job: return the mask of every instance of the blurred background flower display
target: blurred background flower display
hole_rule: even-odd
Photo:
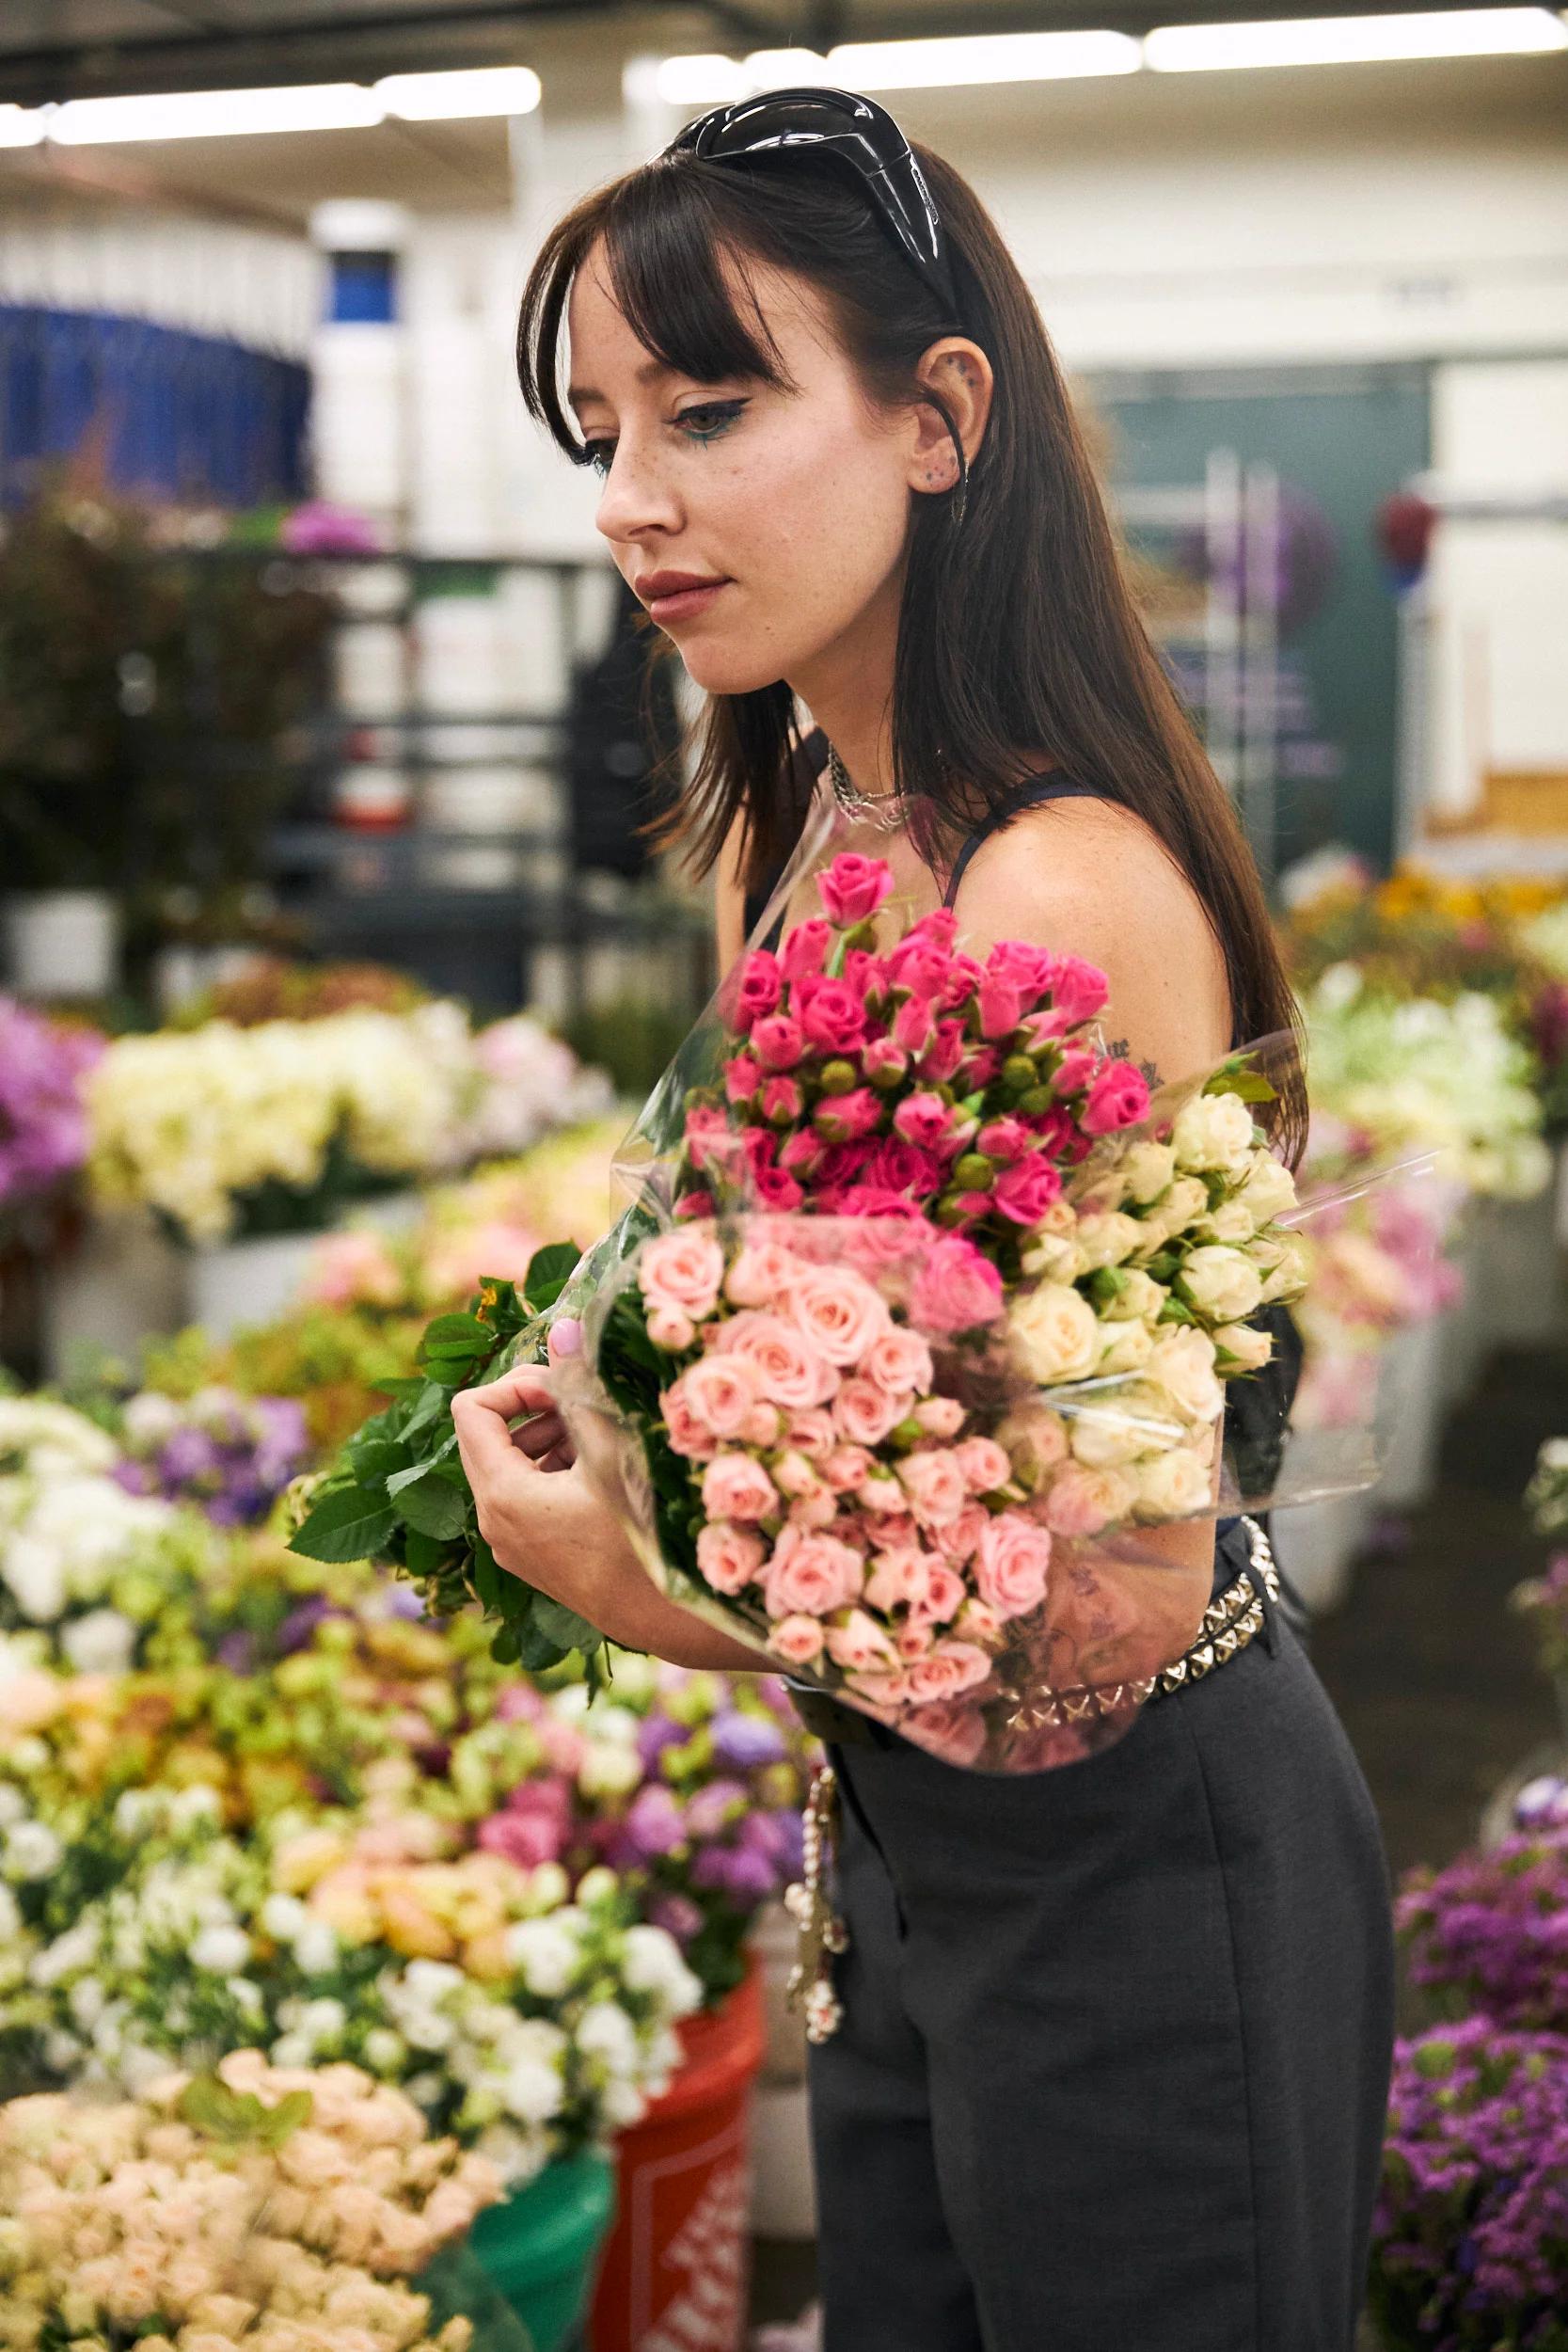
[[[564,466],[522,413],[511,358],[518,288],[540,236],[588,184],[654,154],[706,106],[784,83],[864,87],[971,179],[1016,252],[1067,370],[1147,627],[1251,842],[1304,1022],[1311,1111],[1301,1188],[1316,1197],[1296,1428],[1376,1427],[1376,1486],[1275,1512],[1270,1532],[1312,1656],[1369,1776],[1401,1892],[1402,2031],[1359,2351],[1568,2349],[1568,717],[1561,633],[1568,606],[1568,24],[1547,8],[1320,15],[1242,0],[1177,24],[1011,0],[963,24],[936,0],[659,9],[641,0],[283,14],[268,0],[184,14],[103,0],[93,11],[0,11],[0,2345],[393,2352],[816,2352],[803,2038],[784,1999],[810,1742],[778,1685],[613,1655],[605,1692],[496,1660],[471,1610],[434,1619],[388,1566],[290,1551],[309,1482],[421,1377],[427,1327],[489,1308],[551,1244],[588,1248],[617,1216],[616,1151],[719,980],[712,894],[653,833],[691,778],[701,695],[609,560],[592,473]],[[199,2265],[168,2241],[151,2163],[201,2221]]]

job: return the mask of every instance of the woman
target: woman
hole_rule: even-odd
[[[943,886],[973,952],[1004,936],[1082,953],[1110,977],[1107,1029],[1165,1074],[1184,1073],[1296,1019],[1248,850],[1137,621],[1069,399],[1033,301],[989,216],[961,177],[863,98],[783,92],[706,117],[660,159],[584,199],[548,237],[523,294],[518,359],[528,406],[603,480],[597,520],[618,564],[709,698],[695,777],[666,834],[720,874],[721,959],[740,947],[740,900],[798,839],[814,785],[797,729],[797,697],[831,743],[832,783],[898,823]],[[1390,2058],[1392,1988],[1386,1868],[1365,1782],[1270,1586],[1263,1633],[1203,1680],[1152,1699],[1118,1745],[1072,1766],[1012,1778],[965,1772],[881,1730],[838,1719],[842,2026],[811,2053],[827,2352],[1350,2352],[1360,2298]],[[686,1664],[753,1672],[761,1655],[711,1632],[657,1595],[587,1486],[536,1374],[520,1373],[455,1401],[464,1456],[497,1557],[626,1643]],[[1211,1595],[1249,1575],[1243,1522],[1165,1526],[1151,1535],[1181,1579],[1194,1633]],[[1275,1106],[1278,1145],[1297,1156],[1305,1112],[1298,1087]],[[573,427],[555,385],[562,326],[569,328]]]

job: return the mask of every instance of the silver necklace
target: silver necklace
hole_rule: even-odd
[[[856,806],[860,798],[856,792],[846,768],[835,747],[830,745],[828,765],[830,781],[836,799],[841,806],[850,808]]]

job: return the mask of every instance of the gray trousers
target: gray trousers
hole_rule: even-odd
[[[1387,1867],[1370,1796],[1337,1716],[1293,1631],[1271,1605],[1264,1634],[1205,1680],[1151,1703],[1118,1744],[1076,1765],[1019,1778],[961,1772],[887,1734],[831,1750],[840,1776],[839,1899],[852,1942],[834,1966],[846,2020],[810,2057],[826,2352],[1351,2352],[1363,2289],[1392,2057],[1394,1973]],[[1221,1522],[1215,1589],[1245,1565],[1244,1531]]]

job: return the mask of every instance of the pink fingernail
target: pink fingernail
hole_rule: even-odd
[[[560,1317],[550,1327],[549,1339],[552,1351],[557,1355],[564,1357],[574,1356],[581,1351],[582,1326],[579,1318]]]

